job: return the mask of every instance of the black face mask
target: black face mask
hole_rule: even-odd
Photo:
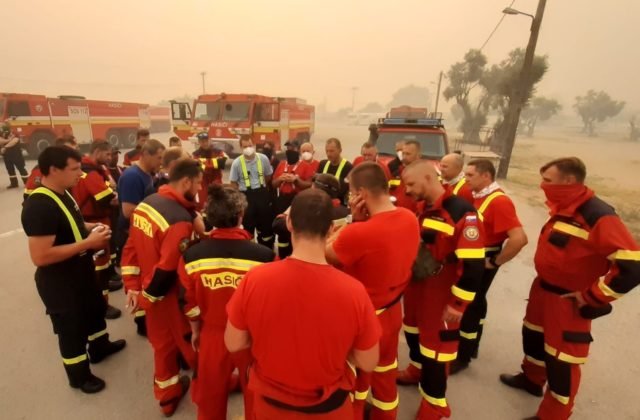
[[[286,154],[287,162],[289,164],[294,164],[298,162],[300,157],[300,153],[297,151],[292,150],[288,150],[284,153]]]
[[[267,158],[271,159],[273,152],[271,148],[264,148],[262,151],[262,152]]]

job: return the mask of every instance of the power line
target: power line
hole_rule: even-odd
[[[487,44],[491,39],[498,29],[505,18],[507,16],[503,13],[500,19],[486,40],[482,45],[479,50],[482,51]],[[513,0],[509,6],[509,8],[513,6],[516,0]]]

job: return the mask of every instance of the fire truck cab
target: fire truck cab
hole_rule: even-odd
[[[260,145],[267,141],[272,141],[278,151],[288,139],[295,139],[301,142],[309,141],[314,129],[314,107],[307,104],[303,99],[272,97],[250,94],[202,94],[194,101],[193,106],[184,102],[171,102],[172,120],[175,134],[182,139],[197,143],[197,133],[207,132],[214,146],[232,156],[240,155],[239,139],[241,135],[250,135],[255,145]]]
[[[42,150],[53,144],[55,139],[63,135],[73,134],[81,148],[87,148],[96,139],[105,139],[115,146],[132,147],[135,143],[138,128],[148,128],[150,124],[148,105],[144,104],[91,100],[78,96],[60,96],[56,98],[49,98],[43,95],[4,93],[0,93],[0,119],[9,123],[16,134],[20,136],[22,142],[31,157],[37,157]]]
[[[411,109],[402,111],[397,108],[390,111],[385,118],[380,118],[377,124],[373,124],[369,127],[370,135],[370,141],[376,144],[381,160],[386,163],[395,158],[396,154],[395,146],[398,141],[416,141],[421,144],[422,158],[433,162],[439,168],[439,162],[443,156],[449,153],[449,149],[447,135],[444,127],[441,113],[436,113],[427,114],[427,110],[423,108],[398,107]]]

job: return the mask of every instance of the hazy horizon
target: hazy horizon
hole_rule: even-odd
[[[317,106],[326,100],[330,110],[351,105],[351,86],[357,86],[356,109],[372,101],[387,103],[396,89],[409,84],[428,86],[434,95],[438,73],[460,60],[469,48],[480,48],[500,18],[502,9],[512,3],[508,0],[452,0],[445,2],[401,0],[394,3],[357,0],[350,2],[327,0],[321,3],[289,0],[253,1],[221,1],[189,0],[174,2],[112,0],[108,3],[36,0],[4,4],[4,41],[0,50],[5,64],[0,70],[0,91],[51,95],[74,94],[101,99],[154,103],[186,94],[201,94],[201,71],[207,71],[207,92],[237,92],[300,97]],[[565,113],[570,112],[574,97],[592,89],[607,91],[614,99],[626,101],[625,116],[640,109],[640,92],[631,88],[640,51],[628,49],[618,34],[626,34],[631,42],[638,38],[637,18],[640,14],[640,3],[629,0],[616,1],[605,10],[594,1],[565,0],[548,2],[536,53],[549,55],[550,70],[538,89],[538,94],[562,101]],[[530,20],[527,16],[508,16],[483,51],[491,64],[501,61],[514,48],[527,46]],[[537,0],[516,0],[513,7],[534,14]],[[442,109],[447,112],[451,103],[444,104]]]

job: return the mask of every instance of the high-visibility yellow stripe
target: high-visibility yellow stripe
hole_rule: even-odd
[[[88,336],[88,341],[93,341],[100,337],[105,335],[107,334],[107,330],[105,329],[98,332]]]
[[[169,228],[169,224],[163,216],[156,210],[152,207],[145,203],[140,203],[136,209],[137,210],[142,212],[148,216],[161,230],[163,233]]]
[[[454,226],[448,224],[443,222],[432,219],[427,218],[423,220],[422,226],[425,228],[434,230],[445,233],[450,236],[454,235],[455,230]]]
[[[600,279],[598,283],[598,286],[600,290],[605,296],[612,297],[616,299],[618,299],[624,296],[624,294],[618,293],[613,290],[605,283],[604,279]]]
[[[458,194],[460,190],[466,183],[466,180],[463,176],[463,178],[459,180],[453,190],[453,195],[458,195]]]
[[[34,190],[28,189],[25,188],[24,193],[24,194],[29,195],[31,195]]]
[[[375,310],[375,314],[378,315],[379,315],[385,312],[387,308],[383,308]]]
[[[485,258],[485,252],[484,248],[460,248],[455,251],[456,256],[460,259],[480,259]]]
[[[369,393],[369,390],[363,392],[355,391],[354,396],[355,399],[358,400],[366,400],[367,397]]]
[[[561,221],[556,221],[552,227],[553,229],[582,239],[587,240],[589,236],[589,232],[583,229],[578,227]]]
[[[251,184],[250,179],[247,168],[246,159],[243,154],[240,158],[241,170],[247,191],[251,189]],[[256,161],[259,180],[260,186],[266,186],[262,164],[262,159],[257,154],[255,157]]]
[[[67,365],[71,365],[80,363],[87,360],[87,355],[86,353],[82,355],[72,358],[62,358],[64,364]]]
[[[399,179],[393,179],[388,181],[388,186],[391,187],[397,187],[401,185],[401,180]]]
[[[396,397],[394,401],[390,402],[385,402],[375,399],[377,398],[372,397],[371,400],[372,405],[377,408],[383,411],[391,411],[397,408],[399,404],[399,397],[397,394]]]
[[[486,210],[492,201],[498,197],[506,195],[502,192],[500,191],[496,191],[491,194],[483,201],[482,205],[478,208],[478,212],[479,214],[483,214]]]
[[[254,267],[263,264],[260,262],[243,259],[227,258],[209,258],[207,259],[200,259],[186,264],[185,269],[188,274],[192,274],[200,271],[214,269],[229,269],[241,271],[247,271]]]
[[[95,267],[95,271],[103,271],[109,268],[110,266],[110,262],[105,263],[107,264],[100,265],[96,265]]]
[[[287,247],[291,244],[289,243],[284,243],[278,242],[277,246],[281,248]]]
[[[484,325],[485,324],[485,320],[484,318],[480,320],[479,323],[480,325]]]
[[[446,362],[454,360],[457,358],[457,353],[436,353],[435,350],[430,349],[420,344],[420,353],[424,356],[428,358],[436,360],[442,362]]]
[[[525,359],[531,363],[537,366],[541,367],[545,367],[546,365],[547,364],[543,361],[538,360],[528,355],[525,355]]]
[[[143,290],[141,295],[151,302],[154,303],[163,299],[163,297],[156,297],[149,294],[145,291]]]
[[[564,405],[568,405],[570,401],[570,397],[568,397],[562,396],[550,390],[550,392],[551,396],[559,402]]]
[[[419,334],[419,330],[418,327],[410,326],[407,325],[403,323],[403,330],[408,333],[413,334]]]
[[[378,366],[374,368],[374,372],[382,373],[385,372],[389,371],[398,367],[398,365],[397,358],[392,364],[384,366]]]
[[[541,333],[545,332],[544,331],[543,327],[531,323],[525,320],[523,322],[523,326],[528,329],[534,331]]]
[[[451,289],[452,294],[457,297],[465,301],[470,302],[475,298],[476,293],[474,292],[470,292],[460,288],[455,285],[453,285]]]
[[[418,388],[421,395],[429,404],[445,408],[448,406],[446,398],[438,398],[430,396],[423,390],[421,384],[419,384]]]
[[[31,194],[42,194],[47,196],[53,200],[63,212],[67,218],[71,228],[74,238],[75,242],[81,242],[83,239],[81,234],[80,229],[70,212],[62,201],[55,193],[48,189],[44,187],[39,187],[34,190]],[[65,194],[74,202],[77,208],[77,204],[69,192],[65,190]]]
[[[579,357],[573,356],[563,352],[558,352],[558,350],[551,346],[546,343],[545,342],[544,347],[545,351],[552,356],[557,358],[557,359],[568,363],[575,364],[583,364],[587,362],[587,357]]]
[[[140,273],[140,268],[136,266],[122,266],[121,269],[121,273],[123,276],[128,275],[139,275]]]
[[[345,166],[347,162],[347,160],[346,159],[342,159],[334,176],[339,180],[340,180],[341,173]],[[328,159],[324,167],[322,172],[323,174],[327,174],[331,163]]]
[[[162,381],[157,379],[155,379],[155,383],[159,388],[164,389],[165,389],[171,386],[178,384],[179,380],[179,375],[176,375],[167,380]]]
[[[199,316],[201,313],[200,307],[196,306],[194,307],[186,313],[186,316],[190,318],[193,318]]]
[[[145,310],[139,310],[134,313],[134,317],[136,318],[145,316],[146,314]]]
[[[478,333],[477,332],[471,333],[463,332],[465,331],[460,331],[460,336],[464,338],[469,340],[473,340],[477,339],[478,335]]]
[[[98,201],[112,194],[113,194],[113,190],[110,188],[108,188],[103,191],[99,193],[94,195],[94,199],[97,201]]]
[[[640,251],[624,250],[618,250],[618,251],[614,253],[609,256],[609,259],[614,260],[621,260],[640,261]]]

